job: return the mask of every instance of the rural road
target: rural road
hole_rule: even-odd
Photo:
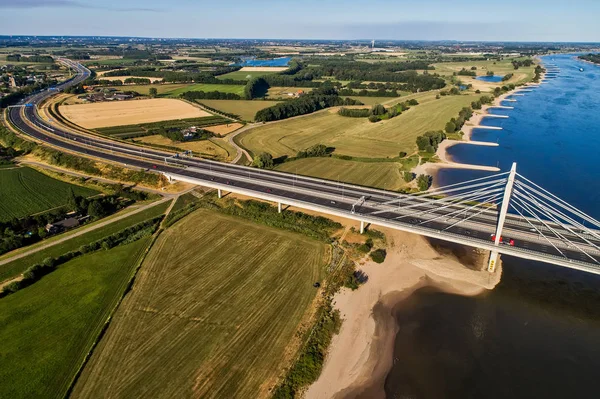
[[[86,228],[79,229],[73,233],[54,241],[27,251],[22,252],[13,256],[0,260],[0,266],[25,257],[37,252],[62,243],[71,239],[82,235],[89,232],[103,227],[148,209],[164,202],[172,200],[172,197],[166,197],[154,202],[140,207],[134,210]]]
[[[231,163],[236,164],[240,159],[244,154],[250,163],[253,161],[251,156],[246,150],[241,147],[237,145],[233,139],[239,134],[258,126],[260,124],[248,124],[227,136],[228,141],[236,150],[236,156]]]

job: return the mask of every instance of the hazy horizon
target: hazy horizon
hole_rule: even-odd
[[[507,0],[501,4],[474,7],[472,2],[458,0],[449,5],[447,1],[433,0],[416,3],[404,1],[375,0],[365,4],[356,0],[337,0],[327,1],[307,0],[302,3],[292,4],[271,0],[259,0],[252,2],[225,0],[219,2],[175,0],[167,4],[156,0],[107,0],[100,3],[87,0],[0,0],[2,19],[1,35],[58,36],[118,36],[160,38],[214,38],[312,40],[433,40],[527,42],[600,42],[600,25],[595,21],[600,12],[600,1],[581,0],[574,4],[553,0],[533,0],[526,3],[515,0]]]

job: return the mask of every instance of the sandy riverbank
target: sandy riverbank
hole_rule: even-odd
[[[476,143],[472,141],[472,136],[473,130],[481,126],[482,120],[490,114],[494,114],[489,110],[502,105],[501,104],[503,100],[519,91],[520,89],[533,88],[538,86],[538,84],[527,84],[507,93],[501,95],[494,99],[493,103],[489,105],[484,105],[481,110],[475,110],[472,117],[465,124],[461,130],[464,133],[463,140],[445,140],[440,143],[436,154],[440,161],[436,163],[426,163],[418,166],[413,169],[413,173],[418,174],[427,174],[433,176],[434,180],[434,188],[437,173],[440,169],[447,168],[478,170],[493,172],[498,172],[500,168],[487,166],[466,164],[455,162],[448,153],[448,148],[458,144],[472,143],[474,146]],[[541,74],[540,83],[544,82],[544,74]],[[478,142],[477,145],[489,145]],[[489,143],[491,147],[497,143]]]
[[[369,389],[368,397],[383,397],[383,381],[392,364],[394,339],[397,331],[396,323],[391,312],[392,307],[417,289],[427,285],[434,285],[445,291],[463,295],[475,295],[494,287],[500,279],[500,271],[493,275],[462,264],[455,256],[448,254],[441,255],[425,238],[412,234],[386,229],[381,229],[386,235],[388,242],[388,256],[383,264],[366,261],[358,267],[368,275],[368,281],[356,291],[342,289],[334,298],[335,307],[339,310],[344,321],[339,333],[334,338],[322,372],[318,380],[310,386],[305,396],[308,399],[354,397],[365,389]],[[483,263],[486,257],[485,253],[478,253],[472,257],[478,259],[477,263]]]

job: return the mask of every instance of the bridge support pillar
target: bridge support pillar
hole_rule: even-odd
[[[278,202],[278,213],[282,213],[282,203],[280,202]]]
[[[499,256],[498,252],[494,251],[493,250],[490,254],[490,256],[487,269],[489,273],[494,273],[497,266],[497,264],[499,260]]]
[[[499,246],[502,235],[502,231],[509,206],[510,199],[512,194],[513,187],[516,174],[516,163],[513,163],[510,172],[508,176],[501,207],[499,214],[497,225],[494,238],[494,244],[496,247]],[[498,253],[496,250],[492,250],[488,266],[488,272],[493,273],[496,267],[498,259]]]
[[[364,232],[364,230],[365,226],[364,221],[360,221],[360,234],[363,234]]]
[[[218,196],[218,198],[221,199],[222,197],[222,190],[220,189],[217,190]]]

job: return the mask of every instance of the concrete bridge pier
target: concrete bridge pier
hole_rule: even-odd
[[[490,254],[489,262],[488,265],[488,269],[487,269],[489,273],[494,273],[498,262],[499,260],[499,256],[498,252],[494,251],[493,250]]]
[[[220,189],[217,190],[218,196],[218,198],[221,199],[222,197],[222,190]]]
[[[363,234],[364,233],[365,225],[364,221],[360,221],[360,234]]]

